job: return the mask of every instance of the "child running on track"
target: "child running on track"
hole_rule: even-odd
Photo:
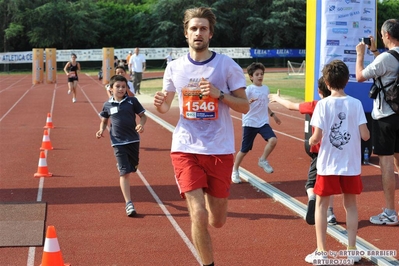
[[[76,61],[77,57],[76,54],[72,53],[71,56],[71,61],[66,64],[64,68],[64,72],[65,72],[68,78],[68,94],[72,93],[73,96],[72,101],[74,104],[76,101],[76,94],[78,79],[78,73],[79,73],[81,69],[80,67],[80,63]]]
[[[246,95],[249,100],[250,108],[249,112],[242,115],[242,120],[243,132],[241,149],[236,155],[231,179],[233,183],[240,183],[241,181],[239,175],[239,167],[244,158],[252,148],[256,135],[260,134],[267,143],[264,149],[263,153],[259,159],[258,164],[267,173],[273,173],[273,169],[268,162],[267,158],[274,149],[277,143],[277,138],[269,124],[269,115],[274,118],[274,120],[278,125],[282,123],[275,113],[272,112],[268,105],[269,101],[268,97],[269,93],[269,88],[265,85],[263,85],[264,74],[265,68],[263,64],[254,62],[247,67],[247,73],[253,84],[246,87]]]
[[[309,140],[309,144],[313,146],[321,142],[317,163],[317,175],[314,190],[316,198],[315,224],[317,244],[317,249],[312,253],[306,256],[305,261],[312,264],[319,259],[327,259],[326,235],[327,227],[327,209],[330,196],[336,194],[343,194],[343,203],[346,213],[346,223],[348,238],[348,251],[356,250],[356,238],[358,226],[358,213],[356,199],[356,195],[361,193],[363,188],[361,178],[361,139],[367,141],[370,136],[364,111],[362,105],[359,100],[345,94],[344,89],[349,79],[349,70],[345,63],[340,60],[335,60],[324,66],[322,71],[324,80],[328,88],[331,92],[331,96],[324,98],[317,103],[310,123],[314,128],[313,134]],[[347,257],[354,262],[360,261],[361,257],[356,254],[351,254]]]
[[[308,201],[306,217],[306,222],[311,225],[315,224],[314,216],[316,196],[313,191],[316,179],[317,169],[316,170],[318,151],[319,153],[320,143],[314,146],[310,146],[310,150],[309,154],[311,158],[311,161],[308,173],[308,178],[305,187],[308,197]],[[285,107],[290,110],[294,110],[298,111],[302,114],[308,114],[312,116],[316,105],[318,101],[316,100],[309,102],[295,103],[286,99],[282,98],[280,95],[280,90],[278,90],[276,94],[270,94],[268,99],[272,102],[277,102]],[[318,79],[318,93],[321,99],[322,99],[331,95],[331,91],[326,87],[323,77]],[[333,225],[337,224],[336,218],[333,212],[333,196],[331,196],[330,199],[327,216],[327,220],[328,224]]]
[[[139,164],[139,146],[140,138],[139,133],[143,133],[147,118],[145,114],[145,110],[136,97],[130,97],[127,95],[128,85],[127,79],[123,76],[117,74],[110,79],[110,87],[112,91],[112,97],[103,105],[103,109],[100,114],[102,118],[100,125],[100,130],[95,134],[98,139],[103,137],[103,133],[107,126],[109,118],[111,119],[110,132],[111,143],[117,161],[117,165],[120,175],[120,185],[122,193],[126,203],[125,209],[128,216],[133,216],[137,214],[131,199],[129,176],[131,172],[136,172]],[[141,118],[137,125],[135,120],[137,114]]]

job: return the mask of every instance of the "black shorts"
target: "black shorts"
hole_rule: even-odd
[[[373,120],[372,129],[372,135],[373,153],[377,155],[392,155],[395,153],[399,153],[399,115],[395,114],[378,120]]]
[[[311,162],[308,173],[308,177],[305,185],[305,189],[314,188],[316,182],[317,170],[317,160],[318,154],[316,153],[312,153],[311,156],[312,157]]]
[[[74,81],[78,81],[78,77],[74,77],[72,78],[68,78],[68,82],[72,82],[73,84]]]
[[[122,176],[132,172],[136,172],[138,167],[139,161],[139,142],[134,142],[136,143],[132,143],[124,145],[119,145],[113,146],[114,150],[114,154],[118,165],[118,169],[120,173],[120,176]]]

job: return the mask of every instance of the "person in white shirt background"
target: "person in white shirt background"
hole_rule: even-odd
[[[139,53],[140,50],[137,46],[134,51],[134,54],[130,57],[129,66],[129,67],[132,72],[132,76],[134,89],[134,93],[137,95],[138,93],[140,96],[140,87],[143,76],[143,73],[146,69],[146,60],[144,55],[140,54]]]

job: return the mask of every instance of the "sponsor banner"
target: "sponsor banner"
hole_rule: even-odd
[[[356,82],[355,74],[356,58],[356,46],[363,37],[375,36],[376,31],[375,26],[376,16],[375,1],[346,0],[344,1],[321,1],[321,28],[323,29],[320,34],[320,55],[319,60],[320,70],[326,64],[335,59],[340,59],[346,63],[350,72],[350,82]],[[373,54],[367,50],[365,57],[365,61],[370,62],[374,59]]]
[[[285,57],[300,57],[304,58],[305,56],[305,49],[250,49],[250,54],[252,58],[266,58]]]
[[[349,81],[345,88],[345,93],[360,100],[362,103],[365,112],[371,112],[373,106],[373,102],[368,95],[372,80],[361,83],[356,81],[356,47],[364,37],[374,36],[376,39],[376,17],[377,9],[376,0],[331,0],[327,1],[317,1],[316,12],[316,19],[315,24],[318,25],[316,32],[314,62],[315,66],[314,71],[314,80],[317,80],[321,75],[321,71],[325,65],[336,59],[342,60],[349,67]],[[364,60],[364,67],[374,60],[374,56],[367,48]],[[313,98],[318,99],[317,83],[314,83]],[[311,62],[307,62],[307,66],[311,66]]]
[[[83,49],[81,50],[56,50],[56,62],[68,62],[72,53],[77,54],[77,60],[82,62],[85,61],[103,61],[103,49]],[[172,51],[172,57],[175,59],[188,53],[189,49],[187,48],[140,48],[140,54],[144,54],[147,60],[164,60]],[[29,63],[33,63],[33,55],[32,51],[25,51],[23,52],[12,52],[0,53],[0,64],[8,64]],[[249,47],[245,48],[223,47],[225,48],[215,47],[216,48],[210,47],[210,49],[218,53],[225,54],[232,58],[238,59],[245,58],[251,58],[250,49]],[[118,57],[118,59],[125,59],[129,51],[134,51],[134,48],[124,48],[122,49],[114,49],[114,55]],[[43,60],[46,60],[46,54],[44,54]]]

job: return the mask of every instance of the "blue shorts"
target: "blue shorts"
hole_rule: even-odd
[[[263,139],[267,141],[271,138],[276,138],[276,136],[269,124],[266,124],[259,128],[243,126],[243,138],[241,147],[240,151],[244,153],[248,152],[252,149],[255,138],[257,134],[260,134],[263,138]]]
[[[136,172],[138,167],[139,161],[139,142],[134,142],[136,143],[131,143],[124,145],[117,145],[113,146],[114,152],[118,166],[118,169],[121,177],[122,176],[132,172]]]

